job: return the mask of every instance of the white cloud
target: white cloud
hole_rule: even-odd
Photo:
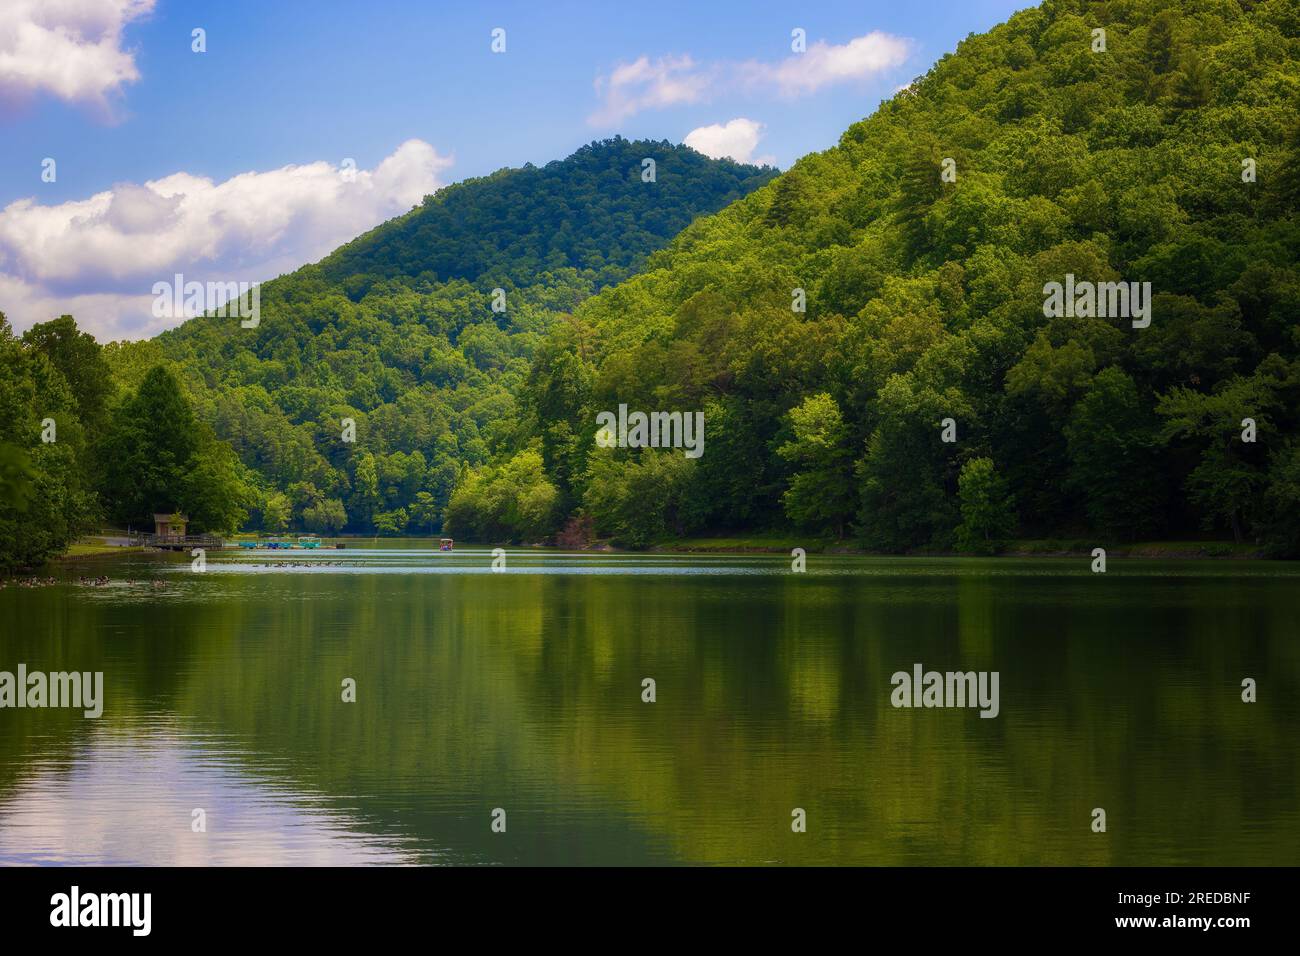
[[[643,110],[699,102],[706,93],[709,82],[708,74],[699,71],[690,56],[659,58],[652,61],[645,55],[633,62],[617,66],[608,77],[597,77],[596,92],[605,99],[600,108],[588,118],[591,124],[610,127]]]
[[[746,163],[754,162],[774,164],[772,157],[766,156],[755,158],[753,154],[764,131],[764,124],[745,118],[735,118],[724,124],[714,124],[697,128],[688,133],[684,140],[684,144],[712,158],[727,158]]]
[[[664,57],[653,60],[644,55],[632,62],[620,64],[609,75],[596,78],[595,89],[602,102],[587,120],[592,126],[611,127],[642,111],[676,105],[702,103],[728,93],[760,94],[771,93],[786,97],[806,96],[833,85],[863,81],[902,65],[910,54],[913,41],[875,30],[839,46],[819,40],[803,52],[772,63],[753,61],[698,64],[690,56]]]
[[[4,13],[0,20],[0,100],[20,101],[38,93],[47,93],[66,101],[87,104],[107,112],[110,97],[119,93],[124,86],[140,78],[133,54],[122,46],[125,25],[152,12],[156,0],[4,0]]]
[[[143,338],[177,322],[152,318],[152,284],[183,272],[187,281],[263,281],[318,259],[342,243],[413,206],[442,185],[440,176],[453,162],[423,141],[410,139],[370,171],[357,169],[351,178],[326,161],[262,172],[245,172],[220,183],[182,172],[142,184],[120,184],[88,198],[45,207],[32,199],[17,200],[0,211],[0,307],[18,330],[67,311],[99,338]]]
[[[912,47],[909,40],[878,31],[874,31],[842,45],[832,45],[820,40],[809,47],[805,53],[793,55],[776,65],[755,64],[755,83],[774,86],[782,96],[797,96],[811,94],[827,86],[861,80],[900,66],[906,59]]]

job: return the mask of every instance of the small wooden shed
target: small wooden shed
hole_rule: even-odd
[[[185,538],[187,531],[188,519],[186,515],[178,513],[156,514],[154,515],[155,525],[155,535],[163,537]]]

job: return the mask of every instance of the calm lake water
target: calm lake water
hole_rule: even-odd
[[[430,552],[428,541],[335,551],[210,554],[206,573],[191,572],[188,557],[142,555],[61,566],[56,587],[0,590],[0,670],[103,671],[105,710],[97,721],[70,710],[0,709],[0,863],[264,864],[435,863],[614,864],[1297,864],[1300,854],[1300,564],[1114,560],[1101,576],[1084,559],[894,559],[810,556],[803,575],[784,556],[614,555],[510,552],[504,573],[491,573],[489,551]],[[982,720],[975,709],[894,709],[890,676],[919,662],[927,669],[999,672],[1000,715]],[[1258,681],[1258,703],[1241,702],[1244,677]],[[807,833],[791,832],[792,809],[806,810]],[[1091,832],[1094,807],[1106,809],[1107,833]],[[76,584],[79,574],[110,575],[102,588]],[[493,808],[506,810],[506,833],[491,832]],[[356,680],[356,703],[341,701],[343,678]],[[645,677],[656,680],[656,703],[641,701]],[[193,809],[205,810],[207,832],[192,832]]]

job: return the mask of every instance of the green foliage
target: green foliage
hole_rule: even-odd
[[[82,408],[80,397],[95,401],[103,394],[96,391],[94,341],[79,334],[69,320],[36,327],[21,341],[15,338],[5,316],[0,312],[0,570],[9,571],[33,567],[65,550],[71,541],[94,526],[99,507],[92,488],[94,470],[89,440],[83,422],[86,416],[93,418],[102,410]],[[77,380],[79,392],[64,374],[63,368]]]
[[[272,495],[292,501],[287,528],[374,533],[438,530],[462,468],[480,469],[522,451],[536,430],[558,505],[529,504],[526,526],[493,529],[492,537],[537,539],[553,529],[538,527],[534,514],[566,511],[577,502],[573,485],[586,460],[574,450],[594,430],[578,416],[590,388],[590,368],[563,343],[532,366],[531,359],[549,329],[595,291],[629,276],[697,216],[716,211],[771,179],[776,171],[707,158],[687,147],[617,138],[584,147],[563,161],[502,171],[445,188],[416,208],[345,245],[322,261],[263,285],[258,329],[215,315],[194,319],[152,341],[110,346],[104,354],[123,388],[137,389],[152,366],[169,368],[201,421],[232,447],[256,486],[251,503],[263,530],[282,530],[281,512],[265,510]],[[138,512],[161,486],[150,475],[161,467],[138,457],[116,469],[124,512]],[[641,160],[649,155],[657,161],[657,182],[640,182]],[[492,311],[495,288],[505,290],[505,312]],[[343,441],[344,418],[355,422],[356,442]],[[138,467],[146,485],[133,490],[126,478]]]
[[[531,370],[528,433],[539,437],[569,512],[589,515],[601,533],[644,544],[672,521],[635,514],[628,475],[662,456],[598,456],[589,437],[596,412],[617,407],[706,410],[707,454],[675,479],[685,484],[669,498],[677,523],[716,531],[839,528],[849,494],[861,542],[877,550],[987,546],[1013,527],[1041,537],[1181,535],[1199,523],[1286,548],[1294,441],[1300,421],[1300,221],[1300,124],[1295,119],[1300,58],[1295,19],[1277,4],[1080,0],[1022,11],[986,35],[974,36],[824,152],[805,157],[775,181],[684,230],[642,273],[583,301],[563,330],[552,329]],[[1044,285],[1068,275],[1091,282],[1151,282],[1151,327],[1135,329],[1125,316],[1046,318]],[[983,472],[967,472],[970,494],[1017,506],[1013,519],[974,525],[964,512],[960,468],[995,460],[1001,489],[990,499]],[[1245,417],[1258,420],[1258,444],[1240,441]],[[1092,27],[1107,29],[1107,52],[1091,51]],[[944,418],[957,422],[957,443],[939,441]],[[1258,160],[1258,182],[1240,177],[1246,157]],[[955,161],[956,181],[942,180],[942,161]],[[806,294],[806,312],[790,308],[797,289]]]
[[[208,316],[154,340],[102,351],[123,391],[145,391],[156,365],[170,369],[196,416],[235,450],[241,468],[211,463],[217,485],[248,470],[262,526],[294,525],[316,530],[449,532],[483,540],[540,540],[573,523],[632,547],[690,531],[851,530],[872,549],[991,548],[1013,529],[1042,539],[1180,535],[1199,524],[1295,554],[1296,441],[1300,439],[1300,121],[1300,29],[1293,3],[1069,0],[1019,12],[987,34],[975,35],[824,152],[806,156],[784,175],[708,160],[682,147],[615,140],[589,146],[563,162],[502,172],[447,189],[326,258],[264,287],[259,328]],[[63,474],[59,514],[86,514],[73,465],[56,459],[86,445],[79,406],[103,378],[75,330],[54,322],[27,344],[0,347],[22,387],[0,384],[0,409],[18,407],[0,483],[23,489],[22,461]],[[597,449],[594,416],[624,403],[637,410],[704,411],[708,451],[696,461],[670,449]],[[1045,317],[1044,285],[1070,275],[1089,282],[1151,282],[1151,326],[1135,329],[1127,317]],[[111,507],[136,513],[147,494],[194,495],[172,479],[184,437],[153,438],[163,459],[110,466]],[[60,451],[36,449],[33,403],[54,407],[71,441]],[[640,183],[640,158],[657,158],[658,183]],[[133,398],[110,430],[138,428]],[[1091,51],[1091,28],[1107,29],[1107,52]],[[941,421],[956,421],[957,442],[940,441]],[[1242,441],[1242,419],[1256,420],[1258,441]],[[1257,160],[1258,181],[1242,181],[1245,158]],[[341,440],[345,418],[356,423],[356,443]],[[492,310],[494,288],[505,290],[506,312]],[[956,181],[940,178],[946,158],[955,160]]]
[[[1265,445],[1259,440],[1277,434],[1276,414],[1283,409],[1282,395],[1290,396],[1294,410],[1300,367],[1273,354],[1263,361],[1253,375],[1224,381],[1216,392],[1204,393],[1180,386],[1162,397],[1157,409],[1165,420],[1163,430],[1165,438],[1179,440],[1199,454],[1186,481],[1189,500],[1200,509],[1206,527],[1225,521],[1239,543],[1257,518],[1261,494],[1268,486]],[[1247,417],[1255,421],[1256,439],[1252,443],[1244,440]]]
[[[240,464],[231,449],[214,438],[209,427],[198,422],[174,375],[161,365],[148,371],[134,395],[125,400],[115,411],[98,453],[103,465],[98,486],[114,521],[140,529],[152,528],[154,513],[186,512],[194,530],[221,533],[235,531],[247,517],[246,506],[250,496]]]
[[[455,488],[447,508],[445,529],[448,533],[485,542],[512,541],[534,542],[541,539],[553,528],[558,516],[556,509],[558,491],[546,476],[540,451],[530,447],[497,465],[467,473]]]
[[[19,447],[7,443],[0,446],[0,505],[17,513],[25,511],[30,501],[33,491],[33,484],[37,474],[28,455]]]
[[[287,495],[279,492],[273,492],[266,496],[262,509],[262,526],[264,530],[273,533],[280,533],[285,531],[288,527],[292,511],[292,504]]]
[[[1008,493],[1006,482],[997,474],[993,461],[986,457],[970,459],[961,469],[958,481],[958,492],[962,520],[956,530],[956,542],[958,549],[964,552],[983,555],[994,554],[1004,547],[1007,539],[1013,536],[1016,524],[1013,496]]]
[[[1075,404],[1066,427],[1072,486],[1083,496],[1089,525],[1112,539],[1142,540],[1161,527],[1165,505],[1162,473],[1159,469],[1157,423],[1151,409],[1143,404],[1134,380],[1119,368],[1109,367],[1096,376],[1087,392]]]
[[[1265,541],[1270,553],[1280,557],[1300,558],[1300,442],[1293,439],[1273,456],[1263,500],[1263,525],[1265,529]]]
[[[118,522],[140,529],[152,528],[154,514],[180,511],[190,465],[199,448],[198,429],[193,413],[174,376],[160,365],[147,374],[135,394],[126,400],[116,414],[102,445],[104,468],[100,486],[106,501],[110,502],[110,516]]]
[[[180,500],[196,530],[228,534],[238,530],[248,517],[247,507],[253,495],[245,480],[243,470],[234,452],[226,445],[215,440],[204,430],[205,441],[191,460],[181,483]]]
[[[109,366],[102,353],[102,349],[90,334],[78,331],[72,316],[64,315],[54,320],[35,325],[22,335],[23,343],[45,354],[66,381],[76,403],[82,425],[95,432],[103,426],[116,392],[116,386]]]
[[[324,534],[338,534],[348,524],[348,517],[342,502],[336,498],[313,500],[302,509],[304,527],[311,531]]]
[[[391,536],[397,536],[402,534],[407,530],[408,516],[405,509],[396,509],[388,512],[375,513],[374,520],[375,529],[380,535]]]
[[[644,449],[640,454],[624,458],[602,452],[591,457],[583,501],[584,511],[593,517],[598,533],[610,536],[616,544],[634,548],[645,547],[664,535],[680,535],[691,529],[687,518],[688,508],[684,500],[695,463],[679,451]]]
[[[846,430],[839,407],[830,395],[824,392],[809,397],[789,412],[792,439],[777,449],[778,456],[799,466],[783,496],[785,512],[796,525],[814,531],[832,530],[841,538],[847,520],[854,511],[851,456],[846,446]]]
[[[428,492],[421,491],[416,494],[413,502],[409,510],[409,525],[412,531],[428,533],[437,532],[441,527],[442,510],[433,495]]]
[[[531,164],[458,183],[425,198],[420,207],[373,230],[328,256],[319,266],[327,281],[345,284],[355,302],[380,280],[428,274],[445,283],[459,278],[473,284],[489,278],[493,285],[531,286],[543,274],[569,268],[589,273],[601,285],[630,276],[648,252],[663,245],[701,214],[713,212],[771,178],[771,173],[727,160],[711,160],[690,149],[665,142],[630,141],[617,137],[585,146],[567,158],[538,167]],[[647,156],[656,160],[656,183],[641,183],[641,162]]]
[[[948,488],[955,483],[957,464],[954,453],[957,444],[941,441],[943,418],[966,422],[971,418],[963,396],[955,388],[941,392],[930,386],[922,385],[910,374],[893,376],[879,394],[880,422],[867,441],[865,455],[859,460],[858,474],[862,489],[862,505],[859,517],[864,540],[875,550],[898,551],[917,545],[942,548],[951,544],[951,532],[957,520],[956,503]]]

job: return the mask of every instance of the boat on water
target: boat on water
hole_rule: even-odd
[[[269,538],[265,539],[241,540],[237,543],[240,549],[251,550],[272,550],[289,549],[295,546],[293,540],[288,538]]]
[[[299,549],[314,550],[326,547],[319,536],[312,535],[302,535],[295,538],[286,536],[270,537],[263,539],[241,540],[237,543],[239,548],[247,550],[286,550]],[[336,548],[342,548],[342,545],[332,545]]]

